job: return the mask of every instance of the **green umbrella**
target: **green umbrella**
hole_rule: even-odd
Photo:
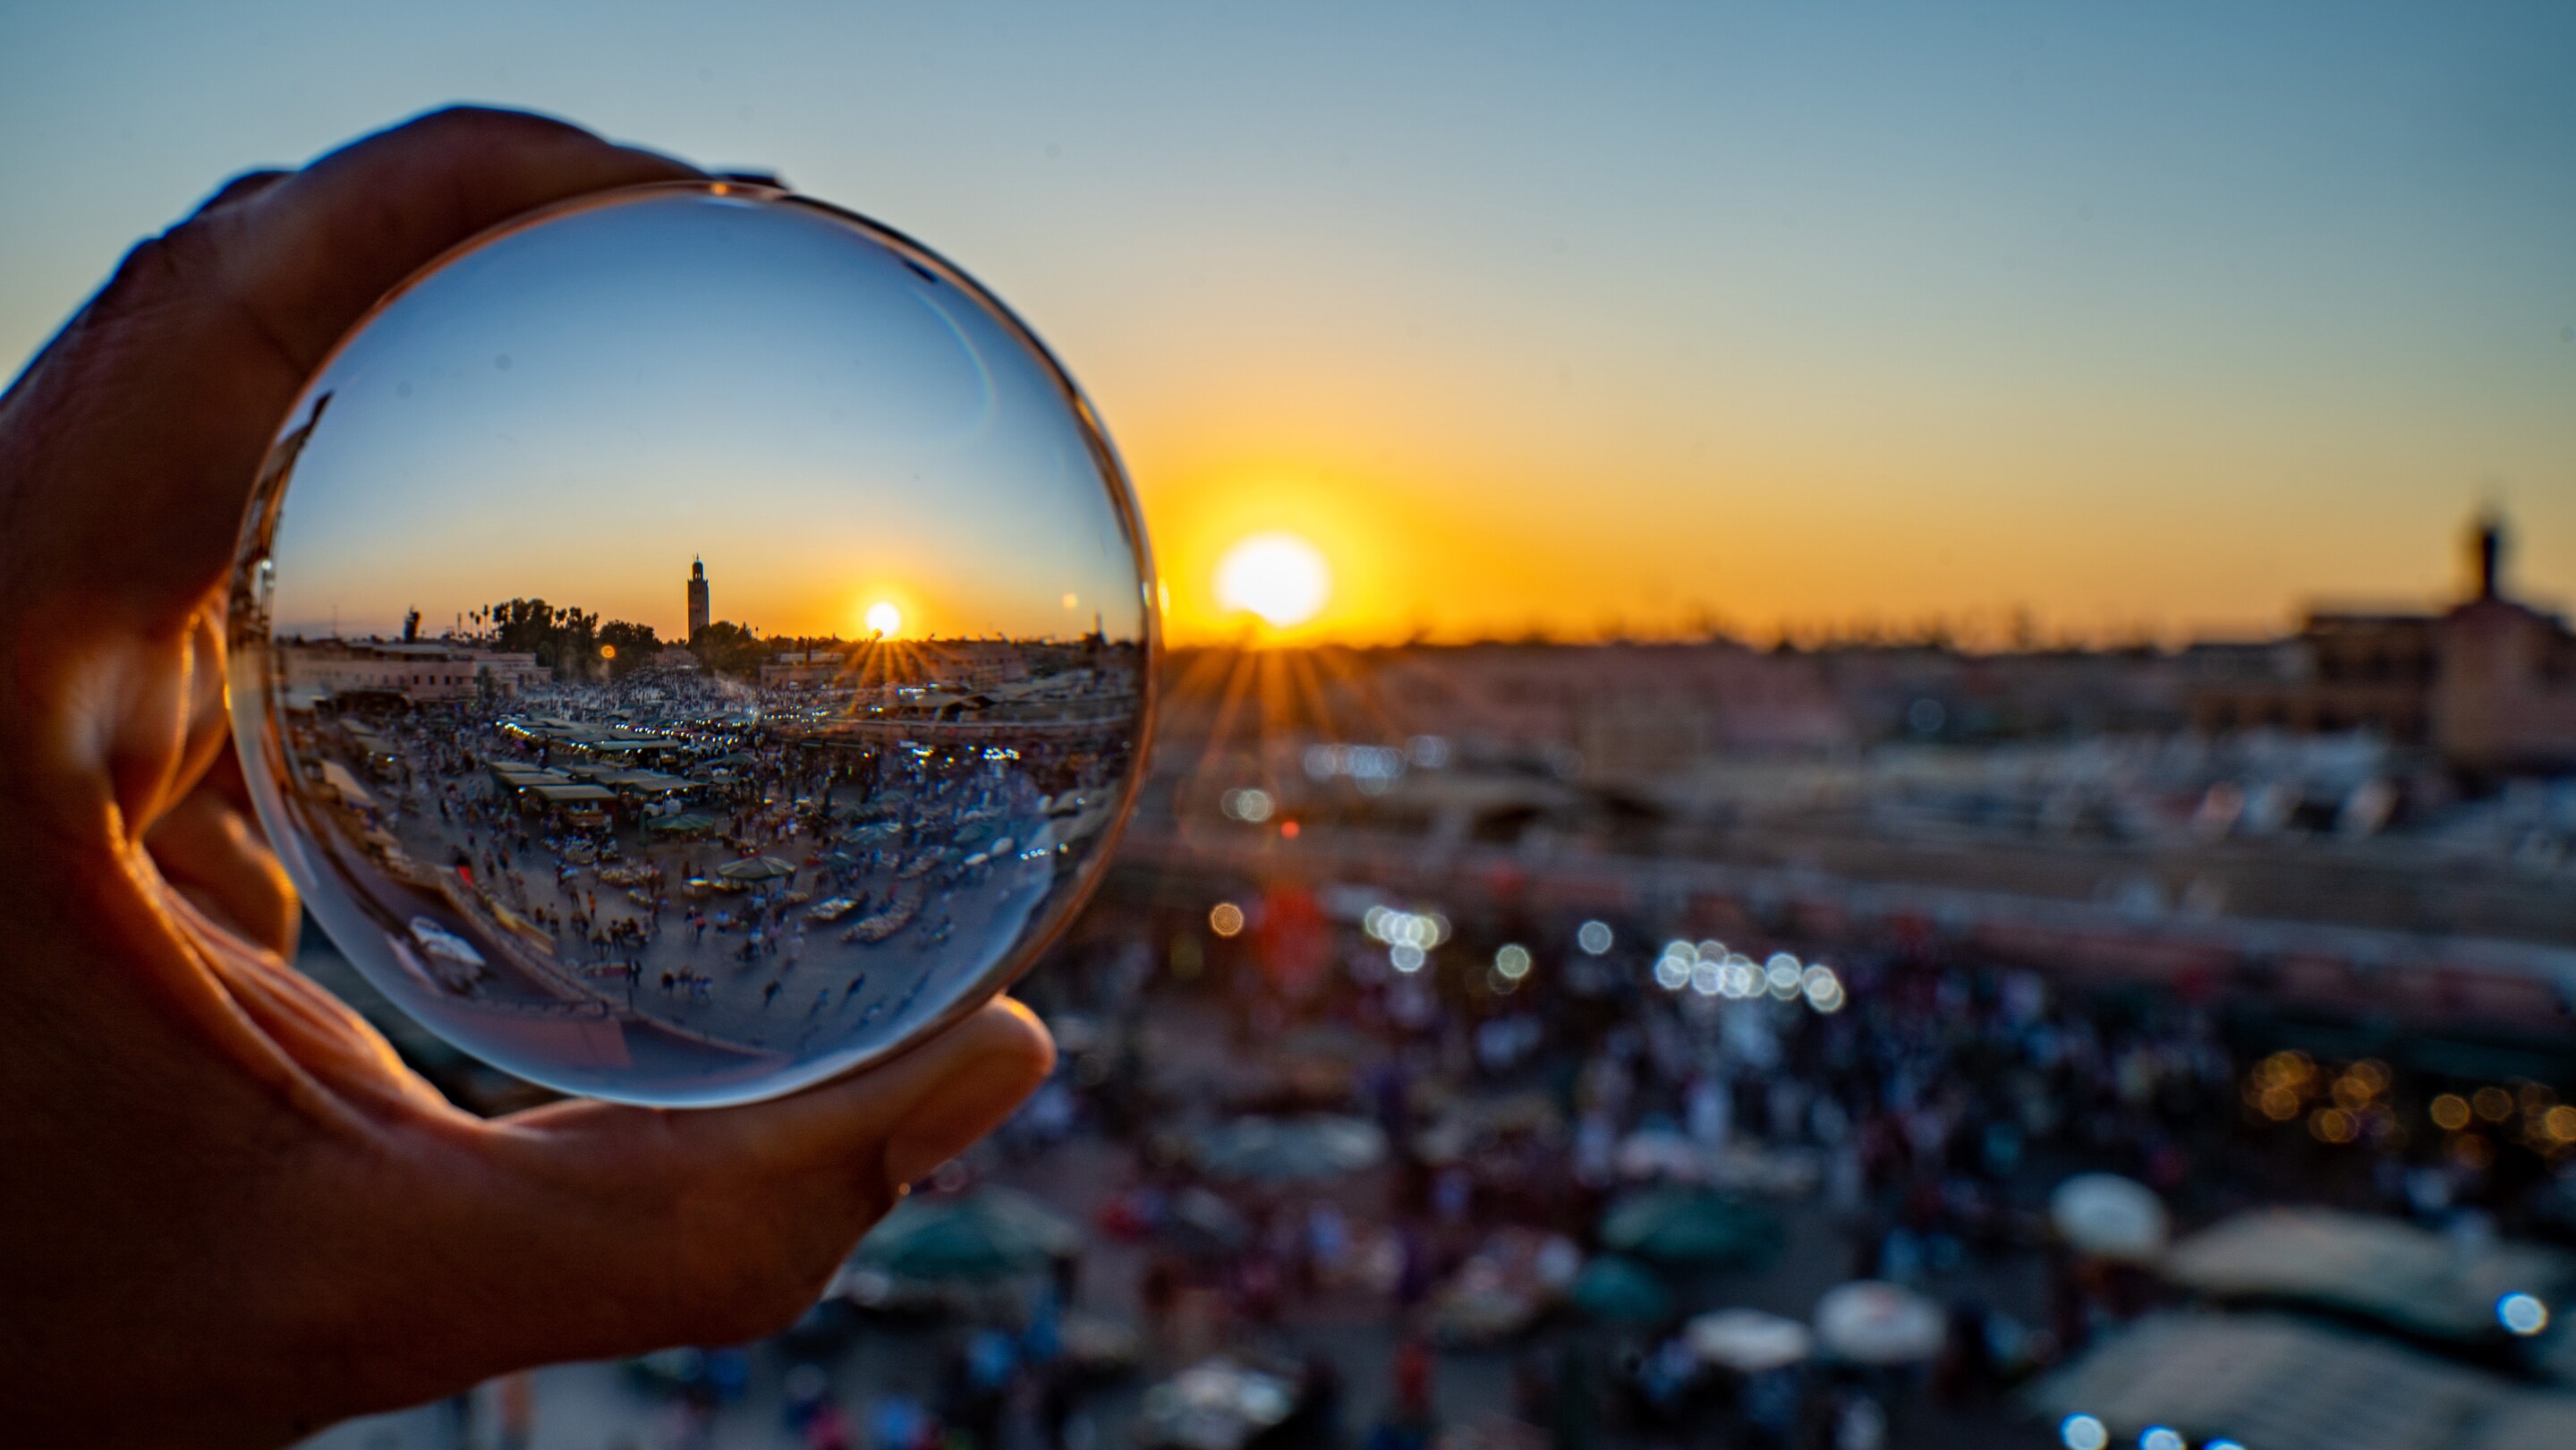
[[[1242,1118],[1204,1130],[1196,1140],[1201,1164],[1213,1176],[1226,1179],[1280,1182],[1327,1179],[1366,1170],[1382,1160],[1387,1145],[1382,1128],[1364,1119],[1334,1116],[1277,1119],[1255,1116]]]
[[[1601,1241],[1610,1249],[1669,1264],[1715,1265],[1745,1263],[1764,1257],[1778,1247],[1782,1227],[1770,1214],[1701,1189],[1670,1186],[1649,1191],[1616,1204],[1601,1222]]]
[[[1671,1295],[1650,1269],[1633,1259],[1612,1255],[1596,1256],[1577,1278],[1570,1292],[1574,1302],[1593,1316],[1607,1322],[1640,1325],[1658,1323],[1671,1315]]]
[[[741,881],[756,881],[774,879],[792,875],[796,868],[790,863],[773,856],[762,855],[727,863],[718,868],[718,875],[728,880]]]
[[[1084,1239],[1080,1230],[1028,1195],[1004,1188],[987,1187],[955,1199],[933,1200],[918,1196],[906,1198],[860,1243],[856,1262],[895,1278],[919,1280],[991,1279],[1042,1267],[1053,1259],[1078,1253]]]

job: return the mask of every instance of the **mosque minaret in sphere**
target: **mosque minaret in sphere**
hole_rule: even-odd
[[[706,629],[710,621],[710,605],[709,586],[701,559],[693,559],[691,574],[687,583],[688,637],[692,642]]]

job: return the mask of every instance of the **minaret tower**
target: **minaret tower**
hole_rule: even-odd
[[[2477,600],[2485,601],[2503,598],[2502,572],[2507,541],[2507,530],[2500,512],[2491,508],[2480,515],[2473,524],[2470,535],[2471,561]]]
[[[693,642],[710,624],[710,603],[709,586],[704,570],[702,559],[693,559],[692,571],[687,584],[687,598],[689,638]]]

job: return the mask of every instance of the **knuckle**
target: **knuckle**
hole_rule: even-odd
[[[556,141],[586,136],[586,132],[567,123],[524,111],[484,106],[463,105],[446,107],[426,114],[398,129],[414,132],[441,144],[479,146]]]
[[[94,315],[111,318],[167,306],[203,288],[220,272],[220,246],[207,220],[191,219],[136,244],[123,257],[107,285],[101,291],[90,309]]]
[[[227,207],[245,204],[291,176],[292,172],[271,168],[260,168],[243,172],[227,180],[192,213],[192,217],[202,217]]]

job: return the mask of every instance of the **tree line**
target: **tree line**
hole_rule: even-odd
[[[601,621],[597,613],[573,607],[554,607],[542,598],[512,598],[474,612],[469,618],[483,644],[498,650],[533,654],[537,661],[567,678],[593,677],[603,667],[610,678],[622,678],[650,662],[666,645],[653,626],[622,620]],[[705,668],[723,673],[754,674],[772,651],[751,628],[729,621],[716,621],[695,632],[687,645]]]

